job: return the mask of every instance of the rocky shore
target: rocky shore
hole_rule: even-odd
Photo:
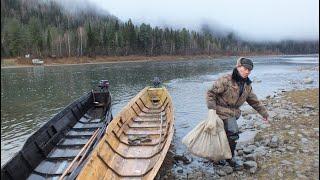
[[[169,152],[164,163],[159,172],[156,179],[300,179],[319,179],[319,88],[314,89],[296,90],[287,92],[283,90],[271,97],[267,97],[263,102],[269,111],[270,115],[269,123],[264,123],[259,115],[252,109],[243,111],[242,116],[242,121],[239,125],[242,132],[254,134],[250,138],[238,143],[236,150],[237,159],[244,167],[239,171],[235,171],[228,165],[223,166],[215,164],[205,160],[198,160],[198,165],[192,167],[188,166],[193,160],[192,156],[174,154],[173,146]]]

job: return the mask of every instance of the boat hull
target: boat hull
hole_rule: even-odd
[[[106,133],[96,148],[92,153],[87,163],[80,173],[77,179],[153,179],[159,170],[169,148],[173,137],[174,129],[174,114],[172,101],[168,91],[164,88],[154,88],[146,87],[124,107],[120,113],[112,120],[107,129]]]
[[[111,109],[111,100],[110,93],[107,91],[93,92],[89,92],[70,104],[46,123],[41,128],[28,138],[22,149],[10,160],[1,168],[1,179],[52,179],[60,177],[80,152],[88,141],[98,129],[102,129],[112,120]],[[97,143],[99,136],[96,135],[95,139],[82,154],[84,156],[88,156],[93,148]],[[74,164],[80,166],[80,158]],[[65,177],[68,177],[72,172],[68,172]],[[101,131],[100,133],[100,139],[102,136]],[[85,160],[83,157],[82,159],[83,163]],[[74,165],[74,169],[78,168]],[[95,101],[100,103],[94,103]]]

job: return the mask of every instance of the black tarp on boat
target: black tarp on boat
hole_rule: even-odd
[[[29,137],[21,150],[1,168],[1,179],[11,179],[15,180],[26,179],[59,179],[62,175],[66,178],[74,180],[92,150],[103,135],[108,124],[112,120],[111,107],[111,96],[108,87],[109,84],[107,80],[100,80],[99,90],[89,92],[70,104],[46,123],[37,131],[33,135]]]

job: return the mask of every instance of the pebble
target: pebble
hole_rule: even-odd
[[[244,159],[247,161],[256,161],[257,160],[257,156],[254,154],[248,154],[244,156]]]
[[[290,135],[294,135],[296,133],[293,131],[289,131],[288,134]]]
[[[183,169],[178,169],[177,172],[179,173],[183,173]]]
[[[281,152],[285,152],[287,150],[284,148],[278,148],[277,151]]]
[[[282,160],[281,163],[285,165],[292,165],[292,163],[290,161],[286,160]]]
[[[268,170],[268,173],[270,176],[275,175],[276,169],[275,169],[272,168]]]
[[[220,176],[226,176],[227,175],[226,172],[220,169],[215,172]]]
[[[307,149],[303,149],[302,152],[305,153],[309,153],[309,150]]]
[[[307,177],[299,173],[296,173],[297,177],[300,179],[309,179]]]
[[[254,150],[254,154],[258,157],[265,156],[267,153],[267,148],[264,146],[260,146]]]
[[[272,137],[271,142],[272,143],[278,143],[279,139],[279,137],[275,135],[275,136]]]
[[[302,165],[304,163],[302,161],[298,160],[294,162],[296,163],[294,164],[298,165]]]
[[[315,109],[314,106],[310,105],[302,105],[302,108],[305,108],[310,110],[314,110]]]
[[[257,163],[254,161],[247,161],[245,162],[244,163],[244,167],[247,169],[249,169],[253,167],[257,167]]]
[[[243,147],[243,151],[245,154],[249,154],[253,152],[254,150],[254,149],[258,148],[254,145],[250,145],[248,146],[244,148]]]
[[[253,167],[252,168],[251,167],[249,171],[252,175],[253,174],[257,171],[257,167]]]
[[[293,151],[297,148],[290,146],[288,146],[286,147],[288,151]]]
[[[308,113],[303,114],[304,117],[309,117],[311,115]]]
[[[312,84],[313,83],[313,79],[311,77],[307,77],[303,79],[304,84]]]
[[[271,140],[267,138],[268,139],[266,139],[261,142],[261,146],[262,145],[268,146],[270,144]]]
[[[264,129],[270,127],[272,125],[268,124],[262,124],[258,127],[261,129]]]
[[[269,145],[271,148],[275,148],[278,147],[279,139],[279,137],[277,136],[273,136]]]
[[[242,156],[244,154],[243,151],[244,150],[238,150],[237,153],[238,156]]]
[[[301,142],[304,144],[308,143],[309,141],[309,140],[305,138],[301,138]]]
[[[225,166],[221,169],[227,174],[231,174],[233,172],[233,168],[229,166]]]
[[[290,129],[292,127],[289,125],[285,125],[285,129]]]

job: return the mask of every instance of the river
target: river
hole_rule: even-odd
[[[206,59],[166,61],[116,63],[63,66],[38,66],[34,67],[1,69],[1,166],[19,151],[28,137],[68,104],[96,86],[101,79],[109,79],[113,102],[113,115],[117,114],[126,103],[147,85],[151,85],[153,77],[158,76],[169,91],[172,97],[175,111],[175,134],[173,142],[175,148],[175,152],[180,154],[185,153],[186,149],[181,143],[181,139],[197,124],[207,116],[207,110],[205,96],[207,90],[215,79],[224,74],[231,72],[236,62],[236,57],[227,57],[218,59]],[[249,78],[254,79],[253,88],[258,97],[262,99],[282,89],[295,89],[319,87],[319,78],[318,71],[313,68],[319,66],[319,60],[318,55],[297,55],[293,56],[266,56],[252,57],[254,61],[254,69]],[[310,77],[315,81],[311,84],[303,84],[304,77]]]

